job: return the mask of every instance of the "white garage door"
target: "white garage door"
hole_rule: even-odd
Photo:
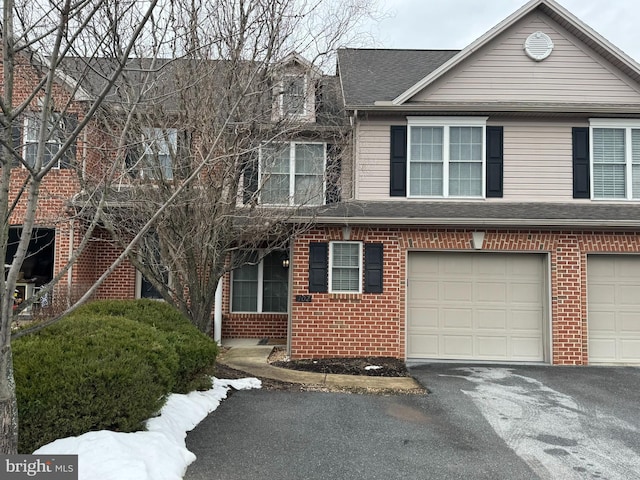
[[[408,261],[407,357],[411,359],[439,359],[491,361],[544,361],[545,289],[545,255],[531,254],[411,252]]]
[[[623,363],[640,364],[640,256],[625,255],[591,255],[587,261],[588,341],[589,363]]]

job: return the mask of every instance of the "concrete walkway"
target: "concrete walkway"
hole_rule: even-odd
[[[225,346],[230,347],[228,351],[218,357],[217,362],[237,370],[245,372],[252,376],[268,378],[284,382],[323,386],[342,389],[351,389],[371,391],[392,391],[408,393],[424,392],[423,387],[411,377],[384,377],[328,374],[308,372],[276,367],[267,362],[274,346],[262,346],[245,342]]]

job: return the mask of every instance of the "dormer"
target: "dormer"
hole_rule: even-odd
[[[304,122],[316,122],[316,93],[318,81],[323,74],[307,60],[298,54],[294,52],[283,59],[277,67],[274,77],[274,100],[273,117],[274,121],[283,121],[290,120]]]

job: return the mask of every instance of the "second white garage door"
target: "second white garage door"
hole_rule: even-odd
[[[587,260],[589,364],[601,363],[640,364],[640,255],[589,255]]]
[[[546,255],[532,254],[473,253],[411,252],[408,257],[407,352],[408,359],[437,359],[491,361],[544,361],[545,289]]]

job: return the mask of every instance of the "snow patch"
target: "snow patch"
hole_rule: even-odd
[[[128,433],[105,431],[89,432],[79,436],[59,439],[36,450],[33,454],[77,454],[79,458],[79,480],[179,480],[183,478],[188,466],[196,459],[195,455],[186,448],[185,440],[187,432],[194,428],[226,398],[229,388],[240,390],[261,388],[260,380],[253,378],[230,380],[214,378],[212,389],[202,392],[191,392],[187,394],[173,394],[169,396],[158,417],[151,418],[146,423],[147,431]]]

